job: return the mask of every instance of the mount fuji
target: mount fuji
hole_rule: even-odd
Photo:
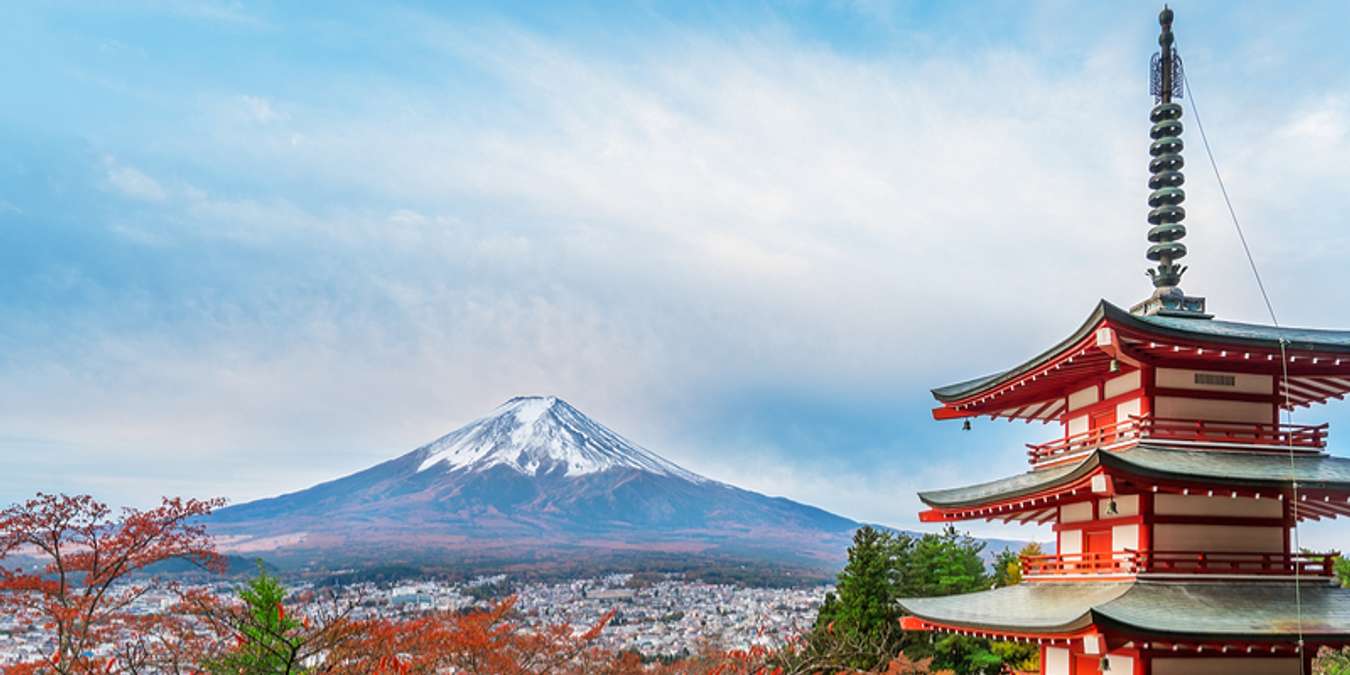
[[[224,551],[275,556],[319,554],[325,559],[374,560],[534,559],[559,553],[571,559],[588,555],[653,553],[744,557],[831,566],[842,558],[857,522],[802,503],[745,490],[695,474],[628,440],[556,397],[517,397],[506,402],[487,415],[411,452],[351,475],[301,491],[221,509],[207,523]]]

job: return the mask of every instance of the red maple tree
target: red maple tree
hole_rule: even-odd
[[[566,624],[532,627],[514,621],[512,615],[516,600],[513,595],[487,609],[464,613],[438,612],[410,619],[361,621],[354,626],[354,639],[345,642],[328,655],[328,663],[335,671],[385,674],[457,672],[514,675],[545,673],[614,673],[621,662],[614,654],[594,648],[593,642],[614,615],[613,610],[588,629],[579,633]]]
[[[138,670],[145,655],[141,639],[161,617],[136,615],[129,610],[152,586],[131,581],[128,576],[160,561],[178,557],[218,570],[221,561],[203,527],[193,521],[223,504],[223,500],[189,500],[165,498],[159,506],[148,510],[124,509],[118,514],[92,497],[39,494],[34,498],[0,511],[0,575],[0,612],[28,623],[40,625],[54,636],[50,654],[28,663],[11,666],[7,672],[106,673]],[[20,557],[37,558],[36,563],[14,565],[12,561]]]

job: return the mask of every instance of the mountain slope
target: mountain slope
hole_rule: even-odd
[[[227,550],[332,551],[358,558],[405,552],[447,556],[509,556],[553,550],[701,552],[837,562],[858,523],[814,507],[737,488],[692,473],[631,442],[556,397],[523,397],[510,400],[490,414],[411,452],[351,475],[298,492],[223,509],[211,518],[210,526]]]

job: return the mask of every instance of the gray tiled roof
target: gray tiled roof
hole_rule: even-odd
[[[957,488],[920,492],[919,497],[929,506],[952,508],[1023,496],[1075,480],[1101,465],[1142,477],[1192,480],[1202,484],[1285,487],[1291,483],[1291,464],[1288,454],[1278,453],[1176,449],[1145,443],[1117,451],[1096,451],[1077,463],[1051,469],[1036,470],[1003,479]],[[1350,459],[1322,455],[1294,457],[1293,472],[1302,488],[1350,489]]]
[[[1302,631],[1308,635],[1350,635],[1350,591],[1331,586],[1325,579],[1300,583],[1300,598],[1296,601],[1294,585],[1288,582],[1226,584],[1139,582],[1127,594],[1093,609],[1099,618],[1121,625],[1156,633],[1183,635],[1241,636],[1255,637],[1289,635],[1297,631],[1301,599]]]
[[[1138,475],[1173,478],[1200,479],[1208,483],[1251,486],[1264,485],[1275,487],[1289,486],[1292,477],[1296,477],[1301,488],[1350,488],[1350,459],[1325,455],[1296,455],[1292,463],[1288,454],[1244,451],[1178,450],[1142,443],[1138,446],[1116,453],[1108,453],[1103,461],[1112,466],[1119,466]]]
[[[1277,346],[1282,338],[1289,349],[1320,351],[1350,351],[1350,331],[1283,327],[1216,320],[1210,320],[1158,315],[1141,317],[1131,315],[1131,319],[1165,329],[1175,334],[1182,334],[1213,338],[1220,341],[1263,346]]]
[[[1048,469],[1032,471],[992,481],[960,487],[918,492],[920,499],[929,506],[942,507],[966,506],[1015,497],[1040,491],[1057,484],[1069,482],[1088,472],[1098,464],[1093,455],[1086,458],[1081,462]]]
[[[1163,636],[1274,638],[1296,634],[1300,613],[1292,582],[1211,583],[1138,581],[1109,583],[1028,583],[984,592],[934,598],[911,598],[899,600],[904,611],[931,621],[964,627],[1052,633],[1069,633],[1093,623],[1101,627],[1132,630]],[[1309,636],[1350,636],[1350,591],[1330,586],[1325,579],[1300,583],[1302,631]]]
[[[1086,626],[1090,618],[1087,612],[1093,607],[1110,601],[1130,590],[1132,582],[1086,583],[1026,583],[980,592],[932,598],[912,598],[899,600],[902,608],[910,614],[948,624],[972,627],[989,627],[994,626],[1026,631],[1069,632]]]
[[[1073,334],[1050,349],[1019,365],[1004,371],[930,390],[935,398],[944,402],[961,399],[1002,381],[1031,370],[1054,357],[1064,349],[1084,338],[1103,318],[1144,332],[1219,344],[1277,349],[1283,339],[1288,349],[1328,352],[1350,352],[1350,331],[1278,327],[1207,319],[1163,316],[1136,316],[1102,299],[1085,321]]]

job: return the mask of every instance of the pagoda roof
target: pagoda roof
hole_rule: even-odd
[[[1181,583],[1164,583],[1140,581],[1119,597],[1094,609],[1099,624],[1154,634],[1164,633],[1173,636],[1250,637],[1289,636],[1299,623],[1299,612],[1293,584],[1285,582],[1229,584]],[[1300,583],[1302,630],[1307,635],[1350,635],[1350,591],[1333,586],[1324,580]]]
[[[1025,583],[979,592],[930,598],[911,598],[898,600],[905,611],[925,619],[953,626],[973,628],[1000,628],[1018,632],[1041,633],[1073,633],[1091,625],[1090,610],[1120,597],[1131,589],[1133,582],[1082,582],[1078,583]]]
[[[1319,454],[1294,455],[1271,452],[1176,449],[1144,442],[1119,450],[1096,450],[1076,463],[1032,471],[1006,478],[967,486],[919,493],[920,500],[933,508],[948,509],[985,505],[1047,492],[1077,483],[1101,469],[1108,473],[1137,479],[1199,485],[1240,487],[1244,489],[1269,488],[1276,492],[1291,488],[1294,477],[1303,491],[1350,492],[1350,459]]]
[[[1350,637],[1350,591],[1330,586],[1325,579],[1298,583],[1301,598],[1296,598],[1294,582],[1255,582],[1239,584],[1143,581],[1121,582],[1027,583],[981,592],[932,598],[909,598],[898,601],[906,612],[942,628],[986,630],[1015,634],[1063,635],[1080,633],[1090,626],[1140,636],[1222,640],[1288,638],[1296,632],[1300,616],[1303,634],[1315,637]]]
[[[932,389],[933,396],[949,410],[939,409],[938,417],[987,415],[1047,420],[1059,409],[1050,402],[1078,377],[1106,373],[1108,364],[1122,349],[1143,360],[1205,362],[1204,353],[1211,352],[1210,360],[1230,351],[1241,351],[1248,366],[1274,361],[1281,353],[1289,353],[1299,360],[1289,374],[1313,379],[1295,384],[1302,390],[1310,390],[1311,395],[1294,397],[1297,404],[1322,400],[1350,392],[1350,379],[1338,381],[1341,376],[1350,376],[1350,358],[1336,358],[1350,354],[1350,330],[1328,330],[1281,327],[1216,320],[1208,318],[1159,315],[1137,316],[1102,299],[1076,331],[1046,351],[1014,367],[988,375]],[[1095,331],[1107,325],[1119,333],[1119,343],[1104,347]],[[1224,368],[1218,360],[1209,367]],[[1231,366],[1236,361],[1230,356],[1226,362]]]

